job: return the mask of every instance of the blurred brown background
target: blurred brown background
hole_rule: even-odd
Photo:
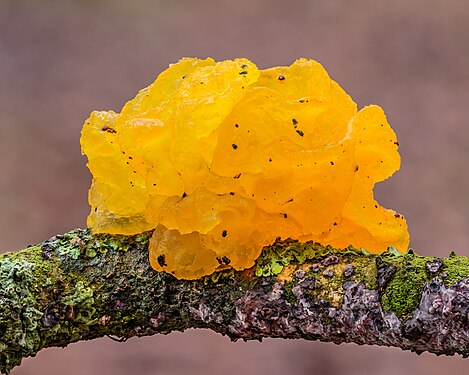
[[[149,84],[160,71],[183,56],[213,57],[221,60],[245,55],[262,67],[290,64],[295,58],[304,56],[320,61],[361,107],[370,103],[381,104],[398,135],[403,162],[401,171],[375,190],[380,203],[404,213],[410,225],[413,247],[422,254],[443,255],[454,249],[459,253],[469,255],[469,119],[469,2],[454,0],[375,1],[215,0],[106,1],[0,0],[0,247],[3,251],[19,249],[75,227],[83,227],[88,212],[87,194],[90,178],[79,148],[80,128],[92,109],[117,110],[141,88]],[[72,345],[65,349],[46,350],[13,371],[14,375],[39,374],[203,374],[207,373],[240,374],[405,374],[464,373],[469,363],[458,357],[442,358],[427,354],[420,356],[393,349],[296,341],[266,340],[262,343],[232,343],[227,339],[207,331],[189,332],[132,340],[122,345],[106,339]]]

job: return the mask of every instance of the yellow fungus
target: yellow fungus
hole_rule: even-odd
[[[407,248],[409,239],[406,222],[402,216],[377,204],[373,197],[373,186],[392,175],[400,166],[397,139],[380,107],[368,106],[357,112],[357,105],[315,60],[299,59],[290,66],[260,70],[247,59],[217,62],[212,59],[184,58],[161,73],[153,84],[144,89],[117,114],[113,112],[93,112],[83,127],[81,142],[93,179],[88,198],[92,209],[87,222],[94,232],[134,234],[155,228],[149,247],[151,265],[156,270],[169,272],[178,278],[193,279],[230,267],[239,270],[251,267],[265,245],[272,243],[276,237],[312,240],[337,247],[355,246],[379,253],[391,245],[404,252]]]

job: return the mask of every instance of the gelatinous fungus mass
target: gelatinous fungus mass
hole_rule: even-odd
[[[251,61],[242,58],[231,61],[216,62],[212,59],[184,58],[160,74],[152,85],[143,89],[118,113],[93,111],[83,127],[81,142],[93,179],[88,200],[92,208],[87,222],[94,232],[134,234],[155,228],[149,247],[151,264],[154,269],[171,273],[177,278],[194,279],[228,267],[238,270],[252,267],[263,246],[273,242],[276,237],[312,240],[339,248],[351,245],[379,253],[392,244],[401,251],[408,249],[409,237],[405,219],[394,211],[382,207],[373,199],[373,186],[393,174],[401,166],[397,139],[380,106],[370,105],[357,112],[357,105],[315,60],[299,59],[290,66],[259,70]]]

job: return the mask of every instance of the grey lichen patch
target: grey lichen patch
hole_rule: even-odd
[[[62,300],[63,304],[69,308],[69,319],[77,323],[91,324],[95,322],[92,318],[96,310],[94,307],[93,291],[91,287],[86,287],[82,281],[79,281],[76,285],[74,289],[72,294],[65,296]]]
[[[402,334],[409,341],[423,343],[433,342],[434,346],[432,351],[437,352],[443,352],[448,355],[452,355],[456,352],[454,348],[459,347],[458,352],[465,357],[469,357],[469,335],[467,328],[469,309],[467,302],[469,299],[469,280],[464,280],[452,285],[450,288],[446,288],[440,277],[435,277],[425,284],[418,308],[412,314],[411,319],[407,320],[403,326]]]
[[[58,276],[61,272],[58,266],[59,261],[58,261],[57,257],[50,253],[45,253],[43,248],[40,246],[35,246],[7,255],[5,259],[10,258],[8,259],[23,260],[34,265],[33,269],[34,271],[35,289],[40,291],[44,289],[44,286],[54,285]],[[47,262],[44,261],[46,258]]]
[[[117,272],[125,278],[129,268],[138,270],[149,268],[146,249],[151,232],[147,232],[134,236],[100,235],[92,234],[90,230],[74,230],[65,234],[55,236],[39,245],[17,252],[0,256],[0,346],[0,372],[7,372],[20,363],[22,358],[35,355],[41,348],[60,344],[66,339],[67,344],[85,338],[103,335],[106,327],[97,323],[106,308],[103,299],[98,295],[105,291],[104,285],[108,285],[110,280],[106,277],[116,271],[116,266],[121,267],[124,272]],[[139,256],[129,257],[131,261],[122,265],[123,258],[116,257],[117,253],[125,254],[129,249]],[[118,263],[108,262],[115,259]],[[134,261],[140,264],[135,266]]]
[[[35,308],[35,295],[34,291],[37,281],[33,273],[35,264],[22,259],[5,257],[0,260],[0,316],[9,318],[1,321],[0,328],[0,371],[8,373],[12,368],[20,363],[22,358],[36,353],[40,345],[40,338],[38,332],[38,328],[42,316],[42,312]]]
[[[134,248],[139,245],[147,245],[148,241],[152,234],[152,231],[142,233],[134,236],[104,234],[92,234],[90,229],[84,230],[76,229],[65,234],[56,236],[45,242],[45,244],[56,248],[59,254],[63,259],[68,258],[72,260],[78,260],[81,254],[88,258],[94,258],[98,254],[105,254],[109,251],[126,251],[130,248]]]

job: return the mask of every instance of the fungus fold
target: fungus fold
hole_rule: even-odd
[[[391,245],[402,251],[407,249],[409,238],[405,219],[394,211],[380,206],[373,197],[373,185],[390,177],[400,166],[397,138],[380,107],[371,105],[359,110],[351,98],[328,74],[318,62],[302,58],[289,65],[260,70],[246,58],[217,62],[212,59],[184,58],[161,73],[153,84],[143,89],[117,113],[110,111],[93,111],[82,129],[81,145],[93,177],[88,199],[92,208],[87,223],[95,233],[134,234],[154,229],[149,248],[151,266],[156,270],[169,272],[178,278],[193,279],[230,267],[240,270],[252,267],[263,247],[279,237],[314,241],[340,248],[350,245],[379,253]]]

